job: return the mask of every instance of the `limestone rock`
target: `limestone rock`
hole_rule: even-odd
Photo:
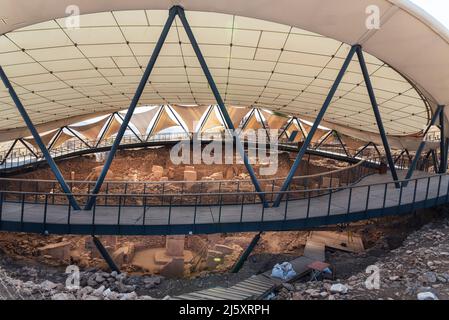
[[[68,260],[70,257],[70,251],[71,243],[69,242],[58,242],[60,243],[51,244],[38,248],[40,255],[45,256],[49,256],[55,259],[64,260]]]

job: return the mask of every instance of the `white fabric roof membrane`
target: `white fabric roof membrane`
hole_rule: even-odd
[[[365,54],[386,130],[389,135],[401,136],[419,133],[428,122],[429,113],[417,90],[395,70],[410,78],[432,104],[449,102],[449,48],[445,32],[440,25],[405,1],[369,0],[280,0],[261,4],[257,0],[216,2],[193,0],[184,0],[182,5],[225,102],[229,105],[256,106],[313,119],[322,104],[351,44],[360,43],[366,51],[381,59]],[[120,110],[127,107],[168,14],[168,8],[178,1],[156,0],[151,2],[140,0],[98,2],[78,0],[36,0],[32,2],[21,0],[5,0],[0,7],[6,24],[0,25],[0,33],[7,33],[0,38],[0,61],[36,125],[69,118]],[[215,102],[178,18],[173,25],[140,104],[211,104]],[[358,65],[354,59],[325,117],[325,121],[337,127],[352,128],[361,138],[366,133],[376,133],[377,129]],[[0,120],[0,134],[23,130],[24,124],[4,89],[0,94],[3,116]],[[79,5],[82,12],[79,29],[68,29],[63,18],[67,5]],[[377,5],[380,10],[382,24],[380,30],[366,30],[366,10],[369,5]]]

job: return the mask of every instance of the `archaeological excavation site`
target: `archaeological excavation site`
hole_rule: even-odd
[[[449,30],[413,1],[368,1],[362,0],[318,1],[325,10],[316,10],[316,0],[276,1],[237,0],[219,1],[108,1],[0,0],[0,199],[0,300],[147,300],[150,304],[162,300],[186,306],[167,311],[182,315],[217,315],[227,311],[194,308],[195,303],[212,306],[212,302],[240,301],[233,314],[268,315],[270,303],[295,303],[300,300],[449,300],[449,178],[448,173],[449,117],[445,104],[449,101]],[[376,14],[383,26],[376,27]]]

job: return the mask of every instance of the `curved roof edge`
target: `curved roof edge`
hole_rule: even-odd
[[[0,34],[39,22],[66,15],[65,10],[68,5],[79,5],[82,14],[113,10],[154,9],[167,9],[173,5],[180,4],[187,10],[217,12],[237,15],[291,25],[351,44],[357,43],[367,32],[364,25],[366,7],[370,5],[378,5],[386,21],[380,30],[375,30],[364,43],[364,50],[389,64],[409,79],[422,90],[428,100],[436,104],[449,104],[449,47],[449,30],[423,9],[407,0],[340,0],[337,5],[336,0],[299,0],[295,1],[283,0],[261,3],[256,0],[230,0],[223,2],[196,0],[155,0],[150,3],[146,0],[130,0],[125,2],[118,0],[101,1],[79,0],[36,0],[32,2],[25,0],[4,0],[2,4],[2,12],[8,24],[0,24]],[[449,118],[449,110],[446,110],[446,118]],[[415,43],[409,39],[421,40]],[[399,13],[406,13],[405,17]],[[398,44],[398,39],[403,41]],[[391,11],[395,7],[399,9]],[[431,109],[435,110],[435,104]]]

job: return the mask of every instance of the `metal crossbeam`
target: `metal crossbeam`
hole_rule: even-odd
[[[128,128],[140,142],[144,142],[143,141],[139,135],[131,128],[132,127],[128,125]],[[120,113],[117,112],[116,115],[120,118],[123,123],[124,119],[120,114]]]
[[[1,165],[3,165],[6,161],[9,156],[13,150],[18,141],[18,139],[16,139],[11,146],[7,152],[4,158],[0,164]]]
[[[59,169],[42,140],[32,121],[9,80],[2,67],[0,65],[0,76],[2,80],[17,108],[33,137],[36,143],[39,147],[44,157],[59,183],[63,191],[66,195],[70,203],[74,210],[81,210],[76,200],[71,193],[71,191]]]
[[[372,107],[375,117],[378,128],[382,141],[384,147],[385,153],[390,169],[393,179],[397,188],[400,188],[400,185],[397,181],[399,180],[394,163],[392,156],[391,151],[386,134],[383,124],[379,109],[370,77],[366,64],[363,53],[361,45],[356,45],[356,51],[359,62],[370,99]]]
[[[344,151],[347,156],[349,157],[351,156],[342,140],[340,134],[336,131],[334,130],[336,136]]]
[[[104,127],[102,132],[96,144],[96,147],[98,147],[103,139],[104,139],[105,135],[109,129],[115,117],[115,111],[109,118],[105,127]]]
[[[54,145],[61,135],[63,130],[63,128],[60,128],[56,134],[53,138],[48,148],[49,151],[52,150],[52,149]]]
[[[233,131],[233,138],[237,149],[244,162],[246,168],[251,178],[253,184],[261,200],[265,207],[269,207],[265,199],[265,195],[258,181],[255,173],[250,163],[239,136],[236,132],[232,121],[227,110],[207,65],[197,42],[195,37],[185,16],[184,9],[179,6],[175,6],[179,18],[191,43],[193,49],[200,64],[204,74],[213,93],[228,128]]]
[[[298,168],[307,149],[311,142],[313,137],[321,122],[328,108],[331,103],[337,89],[356,51],[357,46],[352,46],[344,62],[342,67],[339,72],[335,81],[331,88],[325,101],[320,111],[317,116],[315,121],[298,153],[293,165],[272,207],[278,207],[284,195],[284,192],[288,190],[290,186],[292,180]]]
[[[166,22],[143,75],[133,98],[121,125],[110,151],[108,157],[105,162],[103,169],[92,191],[92,194],[86,203],[85,210],[91,210],[96,200],[96,197],[105,179],[125,132],[128,125],[147,83],[167,36],[178,11],[176,7],[172,7],[169,12],[169,16]]]
[[[90,149],[95,147],[91,146],[83,139],[73,130],[70,127],[66,126],[64,127],[71,133],[85,145]]]
[[[334,131],[332,130],[327,133],[325,135],[314,149],[316,150],[320,147],[321,147],[322,144],[332,135]]]
[[[173,6],[169,12],[169,16],[165,24],[159,39],[154,50],[129,108],[125,116],[104,166],[90,197],[86,204],[85,209],[90,210],[96,201],[96,197],[103,183],[121,141],[140,98],[164,43],[176,15],[180,18],[189,39],[205,75],[226,122],[228,128],[234,130],[233,124],[223,102],[210,72],[184,13],[184,9],[179,6]],[[253,170],[250,164],[241,142],[234,132],[233,136],[238,150],[244,161],[246,167],[250,175],[256,190],[265,206],[267,206],[264,195]]]

